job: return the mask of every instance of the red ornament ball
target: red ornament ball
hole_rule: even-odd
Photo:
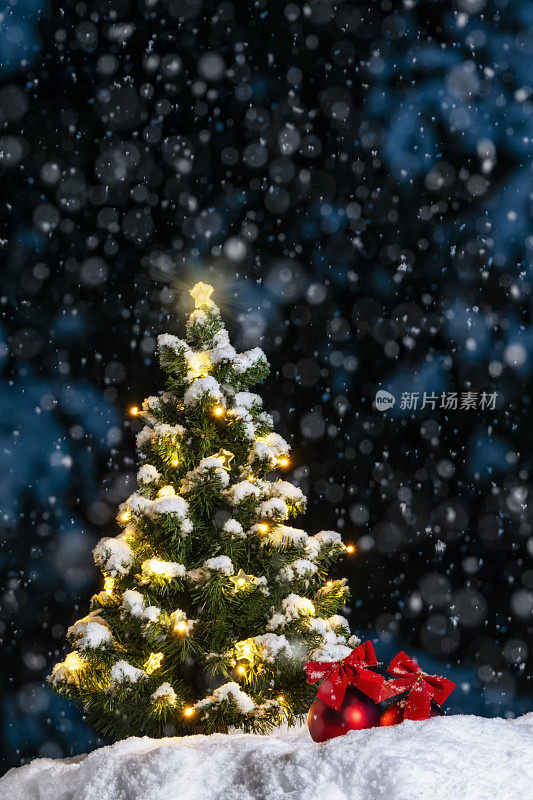
[[[392,701],[383,712],[381,715],[380,726],[392,726],[403,722],[406,702],[406,698],[400,698]],[[432,702],[429,717],[444,716],[444,713],[439,706]]]
[[[341,705],[338,711],[332,708],[318,698],[312,703],[308,713],[308,726],[312,739],[316,742],[323,742],[345,734],[351,730],[359,730],[374,727],[380,725],[380,713],[375,702],[358,690],[352,687],[348,687]]]

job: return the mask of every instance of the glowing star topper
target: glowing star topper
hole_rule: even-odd
[[[219,460],[221,464],[224,469],[229,471],[231,468],[231,463],[234,459],[234,454],[224,449],[220,449],[214,456],[215,458]]]
[[[202,282],[198,282],[190,291],[190,294],[193,298],[195,302],[195,308],[198,308],[206,304],[210,301],[210,297],[213,291],[213,287],[209,285]]]
[[[255,583],[255,576],[245,574],[241,568],[236,575],[230,577],[229,580],[233,583],[236,592],[243,589],[247,588]]]

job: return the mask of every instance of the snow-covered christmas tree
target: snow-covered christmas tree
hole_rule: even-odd
[[[71,626],[68,633],[73,649],[53,670],[50,680],[56,691],[82,704],[89,721],[98,729],[117,738],[146,734],[152,736],[224,731],[233,726],[260,733],[306,712],[317,689],[307,683],[303,665],[310,660],[344,658],[356,643],[341,612],[349,593],[345,581],[328,579],[328,566],[346,550],[338,533],[326,530],[311,536],[286,522],[305,509],[305,498],[300,489],[275,475],[275,470],[289,465],[289,444],[273,430],[273,418],[262,410],[262,399],[247,389],[267,376],[268,364],[261,348],[238,354],[231,345],[218,308],[211,299],[212,287],[199,282],[191,291],[196,306],[188,321],[185,341],[165,333],[158,340],[161,364],[168,377],[164,393],[145,399],[141,410],[133,409],[146,423],[136,438],[142,464],[138,473],[138,488],[119,509],[120,535],[100,540],[93,555],[104,576],[104,589],[93,597],[90,613]]]

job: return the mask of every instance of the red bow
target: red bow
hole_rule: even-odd
[[[435,675],[426,675],[415,662],[403,651],[394,657],[388,668],[388,672],[398,677],[383,682],[379,702],[409,690],[406,701],[404,719],[423,720],[429,718],[432,699],[440,706],[451,693],[456,685],[446,678]]]
[[[355,648],[345,659],[336,662],[326,661],[308,662],[305,666],[306,675],[309,683],[313,683],[326,678],[318,690],[317,697],[337,711],[342,704],[348,683],[372,698],[377,702],[385,678],[365,668],[378,664],[372,643],[368,641]]]

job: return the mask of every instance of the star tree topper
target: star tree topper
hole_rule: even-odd
[[[199,282],[190,290],[190,294],[193,298],[195,302],[195,308],[199,308],[201,306],[206,304],[210,301],[210,297],[213,291],[214,291],[213,287],[209,285],[202,282]]]

